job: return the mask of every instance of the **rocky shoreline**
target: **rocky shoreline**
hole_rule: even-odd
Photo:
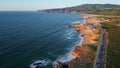
[[[101,31],[97,28],[101,25],[100,24],[99,22],[101,22],[97,19],[98,15],[87,15],[87,19],[86,17],[82,18],[85,19],[87,22],[87,24],[73,24],[67,27],[73,28],[78,32],[80,32],[82,37],[84,38],[84,39],[81,45],[76,46],[72,52],[71,54],[76,57],[76,58],[72,60],[69,62],[67,62],[67,64],[66,63],[64,64],[68,65],[67,67],[62,67],[62,63],[63,64],[65,63],[59,62],[61,63],[60,65],[58,61],[56,64],[56,67],[59,68],[80,68],[78,67],[83,68],[88,68],[88,67],[90,68],[89,65],[90,67],[93,62],[95,55],[96,52],[94,50],[93,51],[91,47],[97,47],[97,44],[100,42],[96,41],[100,36],[99,32]]]

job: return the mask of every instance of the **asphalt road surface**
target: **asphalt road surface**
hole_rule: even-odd
[[[102,39],[99,47],[98,48],[98,49],[95,62],[94,64],[94,68],[106,68],[106,29],[103,29],[102,32]]]

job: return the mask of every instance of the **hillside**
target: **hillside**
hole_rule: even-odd
[[[37,11],[44,12],[52,13],[50,12],[64,13],[77,13],[75,12],[83,13],[98,13],[102,11],[114,11],[112,10],[116,11],[114,10],[120,10],[120,5],[110,4],[84,4],[82,5],[71,7],[64,8],[54,9],[40,10]]]

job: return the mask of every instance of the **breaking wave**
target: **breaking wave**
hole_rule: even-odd
[[[74,50],[75,47],[82,44],[83,38],[82,36],[81,38],[81,34],[77,32],[77,31],[72,28],[67,28],[67,29],[63,36],[67,41],[72,41],[76,39],[77,37],[77,41],[73,43],[70,47],[69,47],[65,49],[69,51],[65,54],[64,55],[60,55],[55,61],[47,60],[49,59],[38,60],[34,61],[31,65],[30,63],[30,68],[37,68],[37,66],[40,67],[45,67],[49,65],[50,64],[51,65],[52,63],[53,68],[56,68],[55,65],[57,61],[59,61],[63,63],[68,62],[75,58],[77,58],[70,53]],[[75,21],[77,22],[72,22],[72,24],[77,23],[79,23],[80,25],[81,21]]]
[[[80,25],[81,21],[74,21],[76,22],[72,22],[72,24],[78,24],[79,23]]]
[[[31,65],[30,63],[30,68],[36,68],[47,67],[47,65],[51,64],[52,62],[53,61],[46,59],[42,59],[44,60],[38,60],[34,61]]]
[[[56,61],[64,62],[62,63],[68,62],[77,57],[74,57],[71,53],[74,49],[75,47],[81,45],[83,41],[83,38],[80,33],[79,33],[75,30],[73,28],[69,28],[66,32],[64,36],[65,38],[65,39],[73,41],[75,39],[76,39],[77,36],[77,41],[75,42],[74,43],[71,47],[65,48],[70,51],[68,52],[64,55],[59,56],[55,62],[54,60],[54,64]],[[75,21],[77,22],[72,22],[75,23],[80,23],[82,21]]]

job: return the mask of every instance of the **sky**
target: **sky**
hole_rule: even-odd
[[[61,8],[75,6],[85,4],[116,4],[120,5],[120,0],[0,0],[0,11],[33,11],[45,9],[46,9]]]

